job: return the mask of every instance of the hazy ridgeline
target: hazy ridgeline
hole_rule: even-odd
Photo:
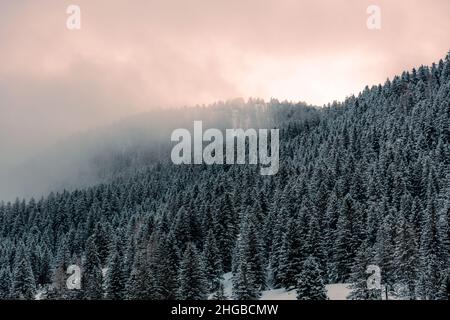
[[[192,130],[193,120],[202,120],[205,128],[269,128],[280,125],[285,121],[293,117],[299,121],[320,115],[315,109],[304,104],[279,103],[275,100],[269,103],[259,100],[251,100],[244,102],[241,98],[208,106],[187,107],[176,109],[161,109],[127,118],[114,124],[65,139],[51,148],[42,151],[30,159],[21,159],[11,168],[0,167],[0,200],[10,201],[19,198],[41,197],[53,191],[71,190],[105,181],[121,173],[131,171],[160,162],[170,161],[170,151],[173,144],[170,139],[173,129],[182,128]]]
[[[71,191],[53,193],[41,200],[17,201],[0,205],[0,298],[31,298],[39,291],[43,299],[187,299],[224,298],[222,275],[230,271],[233,275],[233,299],[258,299],[265,288],[297,289],[299,299],[323,299],[325,283],[352,283],[354,299],[379,299],[381,294],[367,291],[366,266],[374,263],[382,269],[382,280],[392,295],[409,299],[447,299],[450,281],[450,245],[449,230],[450,208],[450,56],[445,60],[433,65],[406,72],[382,85],[367,88],[359,95],[321,109],[272,101],[266,104],[254,100],[245,104],[239,101],[203,108],[161,111],[158,115],[142,116],[93,135],[89,134],[65,145],[76,154],[83,154],[77,168],[65,181],[85,174],[95,179],[107,179],[103,183]],[[244,165],[192,166],[175,166],[170,161],[170,132],[173,127],[192,128],[192,120],[203,120],[207,126],[221,127],[280,127],[280,170],[276,176],[262,177],[255,166]],[[81,290],[68,290],[65,286],[67,265],[75,264],[82,266]],[[51,167],[58,157],[57,153],[45,161]],[[74,148],[77,144],[89,147]]]

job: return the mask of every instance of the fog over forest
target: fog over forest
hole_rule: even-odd
[[[49,0],[25,1],[2,1],[0,7],[0,198],[8,198],[36,194],[59,186],[57,179],[87,171],[85,158],[93,157],[103,147],[107,149],[116,144],[119,149],[127,148],[119,142],[130,135],[121,123],[129,123],[128,119],[146,113],[150,119],[155,109],[209,104],[238,97],[302,101],[319,106],[357,94],[367,85],[376,85],[406,70],[438,61],[448,50],[450,23],[447,13],[450,9],[450,1],[434,0],[432,7],[425,1],[395,1],[381,0],[377,2],[382,10],[382,29],[374,31],[366,29],[367,7],[373,3],[369,0],[307,1],[216,1],[202,0],[134,1],[132,5],[124,0],[109,2],[82,0],[76,1],[81,10],[81,29],[75,31],[66,29],[67,3]],[[35,172],[29,170],[33,163],[37,166]]]

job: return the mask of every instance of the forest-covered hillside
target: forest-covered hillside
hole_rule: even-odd
[[[412,299],[447,299],[450,276],[450,57],[428,67],[422,66],[364,91],[357,96],[321,109],[286,102],[251,100],[234,107],[231,103],[204,109],[207,114],[231,109],[220,116],[225,127],[235,119],[251,119],[244,126],[266,125],[280,128],[280,170],[276,176],[261,176],[257,167],[249,165],[187,165],[175,166],[170,161],[170,145],[153,151],[159,155],[147,166],[123,171],[108,182],[87,188],[50,194],[42,199],[0,203],[0,299],[33,299],[38,292],[41,299],[189,299],[224,298],[221,278],[224,273],[233,272],[233,295],[233,299],[257,299],[265,288],[297,289],[299,299],[323,299],[325,283],[353,283],[353,299],[379,298],[379,294],[367,290],[365,270],[370,263],[381,267],[382,282],[393,294]],[[81,290],[70,290],[66,288],[67,266],[77,263],[82,269]],[[196,117],[202,118],[202,108],[197,108]]]

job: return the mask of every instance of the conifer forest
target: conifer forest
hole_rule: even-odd
[[[299,300],[327,300],[326,287],[331,284],[347,284],[351,290],[348,299],[382,299],[384,295],[397,299],[448,300],[450,286],[450,54],[434,64],[405,71],[382,84],[366,88],[358,95],[320,107],[277,100],[237,99],[206,106],[163,110],[153,122],[164,121],[164,117],[178,117],[177,127],[192,128],[193,120],[202,120],[210,127],[225,129],[231,125],[249,128],[278,128],[280,133],[279,170],[275,175],[260,175],[259,165],[175,165],[170,160],[170,133],[157,137],[148,145],[97,156],[96,183],[54,191],[37,198],[0,199],[0,299],[177,300],[258,300],[265,293],[278,289],[290,292]],[[368,265],[379,266],[382,289],[371,290],[367,287]],[[79,269],[80,281],[73,289],[67,284],[74,267]]]

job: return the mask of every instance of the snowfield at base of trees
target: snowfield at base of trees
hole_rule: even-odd
[[[297,296],[296,290],[292,290],[288,291],[286,289],[282,288],[280,289],[275,289],[263,291],[260,300],[297,300],[296,296]]]
[[[348,298],[347,298],[351,292],[351,289],[349,288],[350,284],[328,284],[330,285],[326,285],[327,295],[330,300],[348,300]]]
[[[297,300],[297,294],[296,290],[287,290],[283,288],[278,289],[274,289],[268,290],[263,291],[259,300]],[[346,300],[349,295],[351,291],[350,284],[330,284],[326,286],[327,295],[329,300]],[[232,297],[232,273],[226,273],[223,277],[224,291],[227,297]]]

